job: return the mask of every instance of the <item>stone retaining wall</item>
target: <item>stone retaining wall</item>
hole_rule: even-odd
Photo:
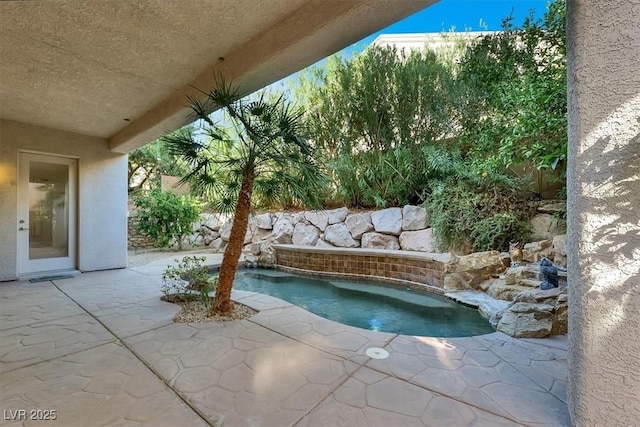
[[[342,248],[321,248],[296,245],[274,245],[275,253],[275,266],[280,269],[317,275],[323,275],[374,279],[380,281],[406,285],[418,286],[439,293],[443,293],[444,280],[446,265],[450,259],[450,254],[418,253],[405,251],[391,250],[360,249],[350,250]]]

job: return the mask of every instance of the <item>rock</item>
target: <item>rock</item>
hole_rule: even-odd
[[[510,267],[511,263],[511,257],[509,253],[510,252],[501,252],[500,255],[503,264],[505,268],[506,268]]]
[[[294,231],[294,226],[291,221],[287,216],[282,215],[278,217],[276,221],[273,225],[272,234],[272,238],[274,242],[284,244],[292,244],[292,235]]]
[[[405,205],[402,210],[402,230],[409,231],[413,231],[420,230],[424,229],[428,227],[428,222],[426,209],[421,207],[410,205]]]
[[[325,211],[308,211],[304,213],[305,219],[315,226],[323,232],[324,232],[328,224],[328,217]]]
[[[537,212],[553,214],[563,213],[567,210],[565,201],[553,201],[551,202],[547,202],[537,208]]]
[[[245,245],[243,248],[243,252],[248,252],[255,256],[259,255],[261,251],[261,246],[263,246],[259,243],[252,243]]]
[[[270,230],[260,228],[257,228],[253,231],[252,236],[252,242],[255,243],[263,241],[270,237],[272,235],[272,231]]]
[[[355,239],[360,239],[363,234],[372,230],[373,230],[373,226],[371,222],[371,217],[369,213],[365,214],[352,214],[347,216],[344,222],[348,229],[351,235]]]
[[[402,210],[399,208],[390,208],[381,210],[370,213],[374,228],[376,232],[381,233],[390,234],[398,236],[402,230]]]
[[[454,273],[452,274],[446,274],[444,278],[443,286],[443,290],[447,292],[468,290],[466,282],[460,277]]]
[[[326,211],[327,218],[329,226],[337,223],[344,222],[349,212],[346,207]]]
[[[207,213],[203,213],[202,215],[201,213],[201,225],[213,231],[219,231],[222,224],[218,217],[212,214]]]
[[[555,315],[551,332],[552,335],[566,334],[568,331],[568,310],[567,295],[563,294],[558,297],[555,307]]]
[[[229,242],[232,226],[232,219],[224,223],[220,229],[220,236],[225,242]],[[251,232],[250,227],[247,227],[243,243],[244,244],[250,243],[252,236]]]
[[[552,245],[554,253],[553,263],[559,266],[566,267],[567,263],[566,246],[566,234],[554,236]]]
[[[291,215],[291,220],[294,225],[296,225],[305,221],[305,212],[297,212]]]
[[[400,247],[404,250],[411,251],[430,252],[434,252],[432,237],[432,228],[416,231],[405,231],[401,233],[399,239]]]
[[[561,234],[563,235],[558,235],[554,236],[552,242],[552,246],[554,250],[554,252],[560,255],[565,256],[567,255],[566,250],[566,234]]]
[[[363,248],[396,250],[400,249],[399,241],[397,237],[385,234],[374,232],[369,232],[362,235],[361,246]]]
[[[525,290],[517,294],[513,299],[513,300],[517,302],[536,303],[543,303],[553,305],[555,305],[556,301],[559,300],[561,295],[566,295],[567,289],[564,287],[560,287],[547,290],[543,290],[539,288]]]
[[[344,223],[336,223],[338,224],[329,225],[325,230],[324,236],[324,240],[336,246],[341,247],[347,247],[352,248],[358,246],[358,242],[352,238],[347,227]]]
[[[516,284],[506,284],[504,280],[497,279],[499,280],[493,280],[490,286],[486,292],[488,295],[500,300],[509,301],[513,301],[516,296],[522,292],[532,289],[528,287]]]
[[[550,240],[540,240],[542,241],[531,242],[524,245],[524,250],[527,250],[531,252],[540,252],[552,246],[552,241]]]
[[[480,283],[491,278],[499,273],[503,272],[505,269],[499,252],[495,251],[490,251],[486,252],[479,252],[464,256],[452,256],[446,268],[447,272],[454,274],[471,289],[477,289]]]
[[[328,247],[335,247],[335,246],[321,239],[318,239],[316,243],[315,247],[321,247],[319,248]]]
[[[544,257],[553,257],[553,253],[552,244],[551,240],[540,240],[542,241],[531,242],[524,245],[523,251],[523,260],[527,262],[532,263],[537,262]]]
[[[232,226],[232,222],[231,221],[227,221],[221,226],[220,230],[220,234],[221,238],[225,241],[228,241],[230,236]]]
[[[262,230],[272,230],[273,226],[273,224],[272,217],[270,213],[262,213],[264,214],[257,215],[254,217],[254,221],[257,227]]]
[[[208,245],[211,250],[219,252],[223,251],[226,245],[222,238],[216,238]]]
[[[292,236],[292,243],[296,245],[314,246],[319,238],[320,234],[319,229],[314,226],[310,224],[298,223],[295,227]]]
[[[517,302],[503,312],[497,325],[497,330],[513,337],[524,338],[541,338],[550,335],[552,328],[554,316],[554,307],[546,304],[534,304]]]
[[[566,231],[564,221],[560,222],[558,218],[550,214],[542,213],[534,216],[531,220],[531,226],[532,230],[531,237],[532,241],[547,240],[552,239],[555,235],[562,234]]]

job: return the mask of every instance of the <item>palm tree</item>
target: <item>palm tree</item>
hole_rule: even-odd
[[[295,200],[314,209],[320,207],[320,193],[327,181],[318,164],[313,145],[304,138],[303,112],[293,107],[282,96],[270,97],[264,94],[243,99],[239,94],[238,88],[226,83],[220,79],[216,88],[205,94],[206,100],[190,98],[190,108],[196,121],[195,126],[186,128],[164,138],[171,152],[178,155],[191,169],[182,179],[181,183],[189,183],[192,189],[208,197],[217,211],[223,213],[234,213],[229,241],[224,253],[214,300],[210,312],[226,313],[232,310],[231,291],[241,252],[253,202],[260,201]],[[224,118],[217,121],[210,117],[211,111],[220,108]]]

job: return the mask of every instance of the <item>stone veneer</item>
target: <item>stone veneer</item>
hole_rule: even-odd
[[[417,286],[439,293],[443,293],[445,266],[450,258],[450,254],[423,253],[393,250],[369,249],[353,249],[322,247],[324,248],[295,245],[280,244],[273,246],[275,250],[275,266],[280,269],[293,272],[310,273],[317,275],[375,279],[385,282],[407,285]]]

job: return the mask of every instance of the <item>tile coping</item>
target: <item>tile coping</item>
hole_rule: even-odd
[[[382,256],[394,258],[408,259],[424,261],[435,261],[445,263],[451,261],[451,254],[447,253],[434,253],[394,250],[358,248],[324,247],[317,247],[300,245],[284,244],[275,244],[271,246],[276,250],[281,249],[293,252],[300,252],[322,254],[334,254],[338,253],[346,255],[375,256]]]

